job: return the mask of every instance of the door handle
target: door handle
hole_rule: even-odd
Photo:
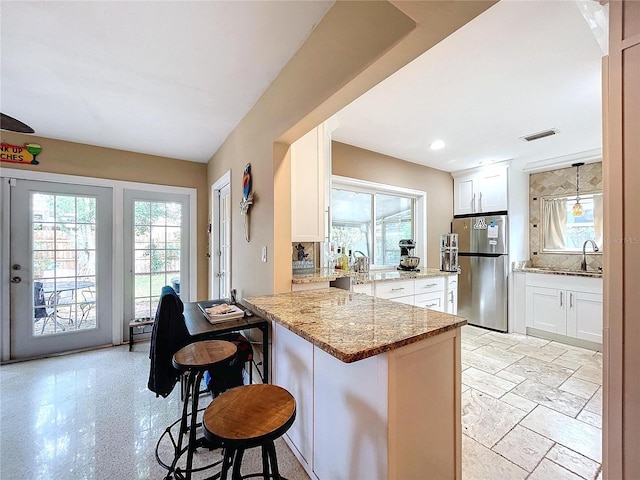
[[[399,287],[401,288],[392,288],[391,291],[400,291],[406,289],[403,287]]]
[[[476,212],[476,195],[474,192],[473,196],[472,205],[472,211],[475,212]]]
[[[480,191],[479,196],[478,207],[478,211],[481,211],[482,209],[482,194]]]
[[[12,283],[16,284],[21,283],[21,277],[20,277],[15,276],[11,278],[11,283]]]
[[[563,307],[564,299],[564,292],[561,291],[560,294],[560,307]]]

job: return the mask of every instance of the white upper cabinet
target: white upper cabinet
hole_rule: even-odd
[[[454,214],[459,215],[500,211],[508,209],[508,186],[507,167],[499,166],[480,170],[454,177]]]
[[[326,135],[324,125],[320,125],[309,132],[291,145],[291,200],[292,242],[319,242],[324,241],[326,233],[325,224],[328,199],[326,195],[328,178],[327,171],[330,167],[331,159],[330,141]]]
[[[477,185],[478,183],[476,174],[472,174],[457,178],[454,178],[454,214],[459,215],[475,213],[476,209],[476,199]]]

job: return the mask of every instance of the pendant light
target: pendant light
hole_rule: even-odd
[[[571,165],[576,168],[576,202],[572,209],[572,217],[580,217],[584,215],[584,207],[580,204],[579,189],[579,168],[585,164],[583,163],[576,163]]]

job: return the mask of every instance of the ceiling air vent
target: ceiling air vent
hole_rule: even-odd
[[[521,137],[520,138],[528,142],[536,140],[557,134],[559,131],[555,129],[550,129],[548,130],[532,134],[527,136]]]

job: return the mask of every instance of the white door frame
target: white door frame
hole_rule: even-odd
[[[211,222],[209,226],[210,251],[208,252],[210,261],[209,268],[210,275],[209,280],[209,297],[212,299],[220,298],[219,289],[219,282],[218,277],[220,264],[217,257],[217,253],[220,249],[219,235],[214,235],[214,227],[217,227],[220,221],[219,210],[220,203],[219,198],[219,193],[221,189],[228,185],[231,199],[231,170],[229,170],[217,179],[211,187],[211,195],[210,214]],[[229,274],[231,277],[231,272],[229,267]],[[229,266],[232,264],[229,261]]]
[[[116,280],[124,278],[123,247],[123,198],[125,189],[144,190],[152,192],[180,193],[190,197],[190,226],[191,230],[190,241],[190,290],[188,298],[183,298],[184,301],[196,301],[197,297],[197,190],[193,188],[168,186],[79,176],[27,170],[3,168],[0,172],[0,179],[3,183],[1,190],[0,213],[2,229],[0,236],[0,276],[6,280],[0,281],[0,299],[2,300],[0,308],[0,361],[5,362],[10,359],[9,284],[10,273],[8,200],[9,196],[8,179],[13,178],[25,180],[45,181],[92,186],[108,187],[113,189],[113,229],[112,268],[113,288],[112,301],[113,323],[113,345],[120,345],[123,341],[123,326],[124,322],[123,301],[123,282]]]

